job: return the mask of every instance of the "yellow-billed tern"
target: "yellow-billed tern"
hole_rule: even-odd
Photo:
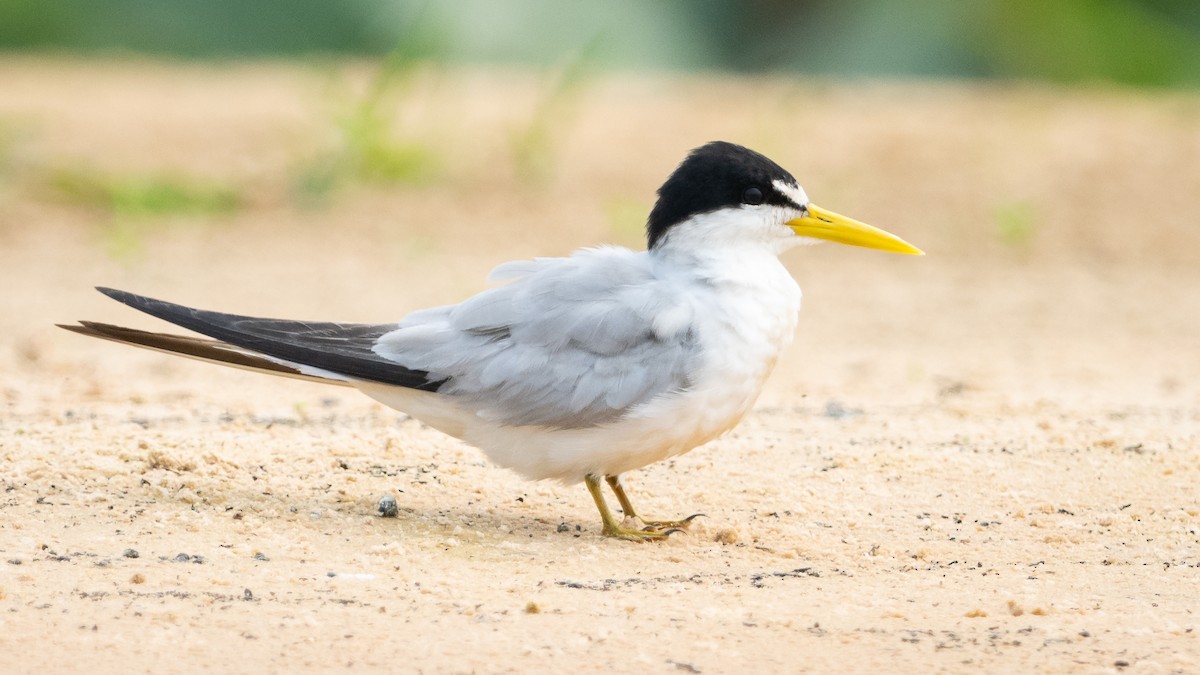
[[[490,279],[507,282],[457,304],[414,312],[396,323],[354,324],[264,319],[199,310],[112,289],[98,289],[116,300],[212,339],[153,333],[93,322],[62,327],[87,335],[262,372],[355,387],[375,399],[483,450],[494,462],[534,479],[585,481],[601,514],[604,535],[637,540],[662,538],[691,522],[642,520],[631,505],[619,478],[623,473],[688,451],[730,430],[749,411],[780,354],[793,339],[802,293],[777,256],[795,245],[825,240],[907,254],[922,253],[896,236],[813,205],[792,175],[766,157],[730,142],[713,142],[692,151],[661,188],[647,224],[648,250],[642,253],[616,247],[585,248],[567,257],[510,262],[495,268]],[[612,516],[601,490],[606,481],[622,505],[625,523]]]

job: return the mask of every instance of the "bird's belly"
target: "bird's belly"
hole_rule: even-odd
[[[570,483],[577,482],[588,474],[613,475],[639,468],[688,451],[713,439],[735,426],[752,406],[766,372],[752,380],[719,382],[719,378],[706,378],[707,382],[686,391],[663,395],[637,408],[621,419],[594,427],[578,429],[562,429],[539,426],[509,426],[487,421],[435,394],[364,383],[358,386],[363,392],[386,405],[409,414],[439,431],[463,440],[483,450],[493,462],[533,479],[555,479]]]
[[[613,475],[639,468],[688,451],[718,436],[737,424],[753,403],[753,396],[701,395],[696,392],[664,396],[644,406],[635,414],[595,427],[580,429],[559,429],[531,426],[506,426],[483,423],[469,426],[463,439],[484,450],[491,460],[533,479],[554,479],[569,483],[578,482],[588,474]]]

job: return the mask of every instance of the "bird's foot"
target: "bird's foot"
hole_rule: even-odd
[[[625,518],[623,522],[617,520],[608,507],[601,490],[601,476],[589,473],[585,478],[585,482],[598,508],[603,524],[602,535],[629,541],[662,541],[672,534],[685,531],[694,519],[704,514],[696,514],[678,521],[667,521],[645,520],[636,514],[616,476],[607,476],[606,479],[621,503]]]
[[[663,541],[673,534],[685,531],[680,528],[669,528],[655,529],[647,526],[643,529],[638,529],[627,527],[623,524],[619,525],[606,523],[602,531],[603,536],[629,541],[641,542],[648,541]]]
[[[695,519],[701,517],[706,517],[705,514],[697,513],[682,519],[673,521],[653,520],[649,520],[638,517],[633,517],[643,525],[643,531],[651,531],[658,532],[671,530],[678,531],[687,531]]]

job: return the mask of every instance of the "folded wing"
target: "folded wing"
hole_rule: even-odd
[[[408,368],[424,370],[432,380],[445,380],[438,393],[450,396],[482,416],[503,424],[579,428],[610,422],[658,396],[688,388],[689,375],[699,353],[693,322],[695,310],[687,295],[655,276],[648,256],[621,249],[603,248],[580,252],[571,257],[512,263],[498,268],[492,278],[513,279],[510,284],[487,291],[459,304],[414,313],[379,338],[375,352]]]

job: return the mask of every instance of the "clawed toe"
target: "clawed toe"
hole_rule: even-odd
[[[686,531],[697,517],[706,517],[705,514],[697,513],[682,519],[673,521],[645,520],[641,520],[644,526],[644,531],[663,531],[667,530]]]
[[[639,530],[622,527],[615,527],[603,529],[603,536],[630,541],[642,542],[647,541],[661,541],[667,539],[670,535],[684,531],[678,528],[672,528],[664,530],[657,530],[649,528]]]

